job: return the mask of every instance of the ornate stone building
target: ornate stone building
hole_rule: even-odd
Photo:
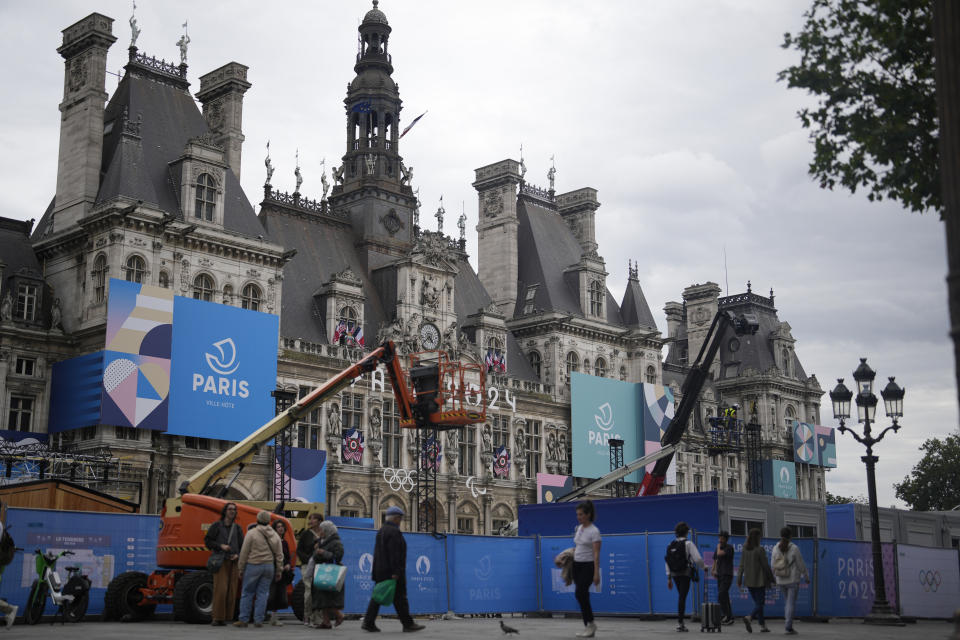
[[[753,336],[736,336],[731,329],[721,336],[720,349],[711,367],[711,377],[702,392],[698,410],[691,422],[685,441],[684,451],[677,455],[677,491],[713,490],[743,492],[752,491],[746,456],[729,453],[709,454],[709,417],[719,415],[722,408],[739,405],[739,419],[760,425],[760,458],[766,459],[794,460],[792,421],[818,423],[820,399],[824,392],[814,375],[807,376],[797,355],[790,325],[779,320],[771,289],[769,298],[753,293],[749,281],[744,294],[721,297],[719,285],[709,282],[688,287],[683,292],[683,302],[666,302],[668,353],[663,366],[664,380],[679,400],[682,381],[701,348],[713,318],[719,309],[754,314],[759,321],[759,331]],[[797,463],[797,498],[825,502],[824,468]]]
[[[437,511],[441,530],[492,533],[517,517],[517,505],[536,501],[536,472],[570,473],[570,374],[575,371],[626,381],[675,384],[684,372],[680,350],[694,348],[700,308],[734,303],[715,294],[685,291],[686,307],[667,303],[671,364],[661,365],[662,339],[632,265],[619,303],[607,287],[608,272],[595,238],[600,204],[592,187],[557,193],[553,168],[545,190],[527,182],[524,161],[504,160],[476,169],[474,185],[479,198],[477,271],[465,253],[465,217],[460,216],[458,237],[444,234],[444,209],[436,211],[437,231],[424,229],[412,173],[400,154],[401,102],[389,49],[391,26],[375,0],[359,27],[361,45],[343,104],[345,118],[344,154],[318,199],[273,189],[270,160],[258,215],[240,186],[243,97],[250,85],[244,66],[233,62],[200,77],[199,110],[189,91],[185,50],[177,67],[140,53],[132,41],[124,76],[108,103],[105,89],[106,51],[115,40],[111,18],[95,13],[63,31],[65,75],[56,194],[28,241],[28,224],[0,219],[0,300],[12,297],[0,318],[0,396],[9,428],[45,432],[51,362],[103,349],[109,277],[173,288],[177,294],[280,315],[277,391],[300,397],[361,357],[366,346],[392,338],[403,353],[442,348],[454,358],[488,365],[487,397],[472,399],[487,406],[488,422],[443,435]],[[412,433],[401,430],[389,383],[379,374],[367,375],[294,426],[294,446],[328,450],[328,513],[376,518],[394,504],[413,514],[411,475],[418,453]],[[229,447],[231,443],[100,425],[57,436],[54,443],[80,451],[107,445],[123,463],[121,478],[142,483],[144,510],[152,511],[198,468]],[[802,418],[816,411],[818,386],[805,378],[794,356],[786,370],[757,365],[715,379],[704,407],[715,407],[727,397],[758,398],[774,438],[790,408]],[[262,452],[229,490],[232,498],[270,498],[274,471],[271,451]],[[793,355],[789,326],[777,324],[771,298],[771,349]],[[345,431],[362,432],[365,446],[359,461],[341,456]],[[512,461],[504,474],[492,474],[494,449],[507,447]],[[685,454],[681,461],[683,489],[692,490],[690,469]],[[259,425],[238,426],[237,441]],[[763,305],[750,293],[743,304]]]

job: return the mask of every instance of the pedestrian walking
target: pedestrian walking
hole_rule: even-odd
[[[668,545],[665,557],[665,562],[668,584],[668,589],[672,589],[675,582],[677,588],[678,598],[678,632],[688,632],[684,622],[687,596],[690,588],[691,581],[698,580],[698,570],[704,567],[704,562],[695,545],[686,538],[690,527],[682,521],[675,526],[675,539]]]
[[[743,621],[748,632],[752,633],[751,619],[759,621],[761,632],[770,632],[765,623],[764,610],[764,602],[766,589],[773,583],[773,576],[767,558],[766,552],[761,544],[761,530],[753,527],[748,533],[747,541],[743,548],[737,578],[737,584],[741,589],[746,586],[754,603],[754,608],[749,616],[744,616]]]
[[[392,506],[387,510],[385,521],[376,536],[372,572],[372,578],[375,583],[390,579],[396,580],[396,588],[393,603],[405,632],[412,632],[422,630],[424,626],[416,623],[410,615],[405,583],[406,545],[400,527],[404,513],[398,506]],[[364,631],[379,632],[379,628],[374,624],[379,611],[380,604],[371,598],[361,626]]]
[[[800,582],[810,583],[810,577],[797,544],[791,543],[792,533],[789,527],[783,527],[780,532],[781,539],[772,551],[772,569],[776,583],[780,588],[785,600],[785,632],[788,636],[798,634],[793,625],[796,601]]]
[[[271,584],[281,579],[283,562],[282,546],[276,532],[269,525],[271,517],[268,511],[260,511],[257,515],[257,526],[246,534],[239,556],[239,570],[242,580],[242,589],[240,603],[239,619],[233,625],[237,627],[246,627],[252,616],[255,627],[262,627],[265,615]]]
[[[718,599],[722,613],[721,623],[728,625],[734,622],[729,592],[733,580],[734,556],[734,548],[729,543],[729,532],[721,530],[718,537],[718,544],[714,553],[714,562],[710,573],[717,579]]]
[[[342,611],[345,605],[344,586],[337,591],[316,590],[313,595],[314,608],[321,613],[321,621],[317,628],[327,629],[331,628],[331,618],[334,622],[333,626],[338,626],[343,623],[344,617]],[[336,526],[331,521],[325,521],[320,524],[322,535],[314,555],[317,568],[326,564],[340,565],[344,554],[345,550]]]
[[[287,586],[292,582],[294,575],[289,547],[285,538],[287,527],[286,522],[278,519],[272,522],[271,526],[279,537],[283,556],[280,580],[272,582],[267,608],[271,626],[284,626],[278,618],[278,611],[288,608]]]
[[[583,500],[576,508],[577,525],[574,535],[573,579],[575,586],[575,596],[580,608],[585,629],[575,635],[581,638],[593,638],[596,630],[589,591],[591,585],[600,586],[600,567],[599,556],[601,545],[601,535],[594,522],[596,514],[592,500]]]
[[[221,562],[219,568],[213,570],[212,626],[224,626],[226,620],[233,620],[237,597],[237,588],[239,577],[238,560],[244,538],[243,532],[236,522],[237,506],[234,502],[227,502],[222,509],[220,519],[211,524],[204,539],[205,545],[211,552],[211,559],[208,563],[208,569],[213,569],[211,563]]]
[[[299,535],[296,553],[301,567],[301,576],[304,589],[304,610],[303,621],[306,626],[313,628],[317,623],[313,615],[314,609],[312,601],[312,584],[315,565],[314,556],[321,534],[320,526],[323,521],[323,516],[318,513],[311,513],[308,517],[308,527]]]

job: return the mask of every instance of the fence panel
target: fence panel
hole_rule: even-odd
[[[820,539],[818,543],[817,600],[817,615],[832,617],[861,617],[870,613],[875,595],[872,547],[871,542]],[[885,588],[889,602],[895,607],[897,596],[893,545],[885,542],[882,546]]]
[[[958,568],[958,549],[950,549],[919,547],[901,544],[897,546],[898,583],[903,615],[934,618],[948,618],[952,616],[960,598],[960,568]]]
[[[457,613],[482,613],[536,611],[538,607],[536,569],[536,538],[507,538],[457,535],[449,535],[446,539],[446,546],[450,585],[450,608]]]

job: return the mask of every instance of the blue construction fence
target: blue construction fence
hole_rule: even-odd
[[[572,536],[501,537],[449,535],[443,537],[407,532],[407,584],[411,610],[416,614],[442,613],[577,612],[572,585],[566,586],[553,560],[557,554],[573,545]],[[61,577],[66,577],[66,566],[78,564],[93,582],[89,614],[101,614],[108,581],[123,571],[153,572],[160,517],[151,515],[111,514],[9,508],[7,524],[18,546],[25,549],[2,574],[0,598],[22,606],[35,575],[33,549],[75,550],[57,564]],[[604,535],[601,553],[601,585],[592,589],[591,603],[596,613],[629,615],[676,614],[676,592],[668,590],[663,557],[673,532]],[[822,539],[797,539],[797,543],[811,576],[811,583],[801,585],[797,605],[798,616],[861,617],[869,613],[873,600],[873,564],[871,543]],[[960,588],[960,558],[957,550],[885,543],[883,550],[886,596],[902,615],[932,618],[951,618]],[[373,586],[370,576],[375,529],[339,528],[346,552],[343,562],[347,569],[345,613],[364,612]],[[691,614],[705,598],[716,601],[718,584],[704,571],[686,603]],[[694,532],[692,537],[709,566],[717,543],[717,534]],[[753,607],[747,593],[733,586],[730,592],[734,615],[746,615]],[[778,588],[767,590],[766,614],[773,617],[783,616],[783,602]],[[735,567],[745,539],[733,536]],[[777,539],[763,539],[763,546],[770,552]],[[48,615],[56,612],[48,603]]]

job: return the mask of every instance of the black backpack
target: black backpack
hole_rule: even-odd
[[[8,529],[5,527],[0,540],[0,567],[4,567],[12,562],[14,558],[16,550],[14,540],[10,535]]]
[[[665,561],[671,573],[681,575],[687,573],[690,565],[687,554],[686,547],[686,541],[681,539],[674,539],[668,546],[666,552]]]

